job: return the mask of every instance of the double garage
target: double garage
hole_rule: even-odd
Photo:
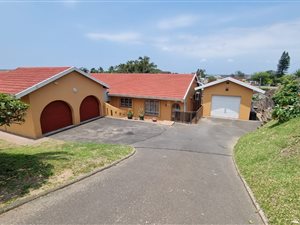
[[[252,104],[252,97],[254,92],[263,93],[265,92],[258,88],[245,83],[233,78],[229,77],[209,83],[196,88],[196,90],[202,90],[203,102],[203,117],[211,117],[231,119],[249,120]]]
[[[29,105],[25,119],[25,122],[20,125],[18,124],[13,124],[10,126],[0,127],[0,129],[23,136],[36,139],[55,131],[77,125],[92,119],[98,118],[104,115],[105,100],[108,86],[102,82],[93,78],[79,70],[73,67],[50,77],[14,95]],[[31,69],[31,78],[36,79],[43,75],[51,72],[51,69],[37,69]],[[25,81],[26,70],[24,73],[24,79]],[[23,73],[20,73],[20,80],[21,77]]]
[[[65,102],[61,100],[57,100],[50,103],[43,109],[40,119],[42,134],[45,134],[59,129],[68,127],[73,125],[73,119],[71,107]],[[100,117],[100,104],[98,100],[95,96],[88,96],[83,99],[80,105],[80,121],[81,123],[95,118]]]

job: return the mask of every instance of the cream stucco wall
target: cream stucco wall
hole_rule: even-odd
[[[95,96],[99,102],[100,111],[100,115],[105,115],[104,108],[104,101],[106,89],[101,85],[91,80],[76,72],[72,72],[66,75],[55,81],[29,94],[21,99],[23,101],[30,104],[30,107],[25,118],[26,122],[21,125],[13,125],[10,127],[4,127],[0,129],[5,130],[9,132],[28,137],[33,138],[38,138],[42,136],[40,121],[40,117],[42,112],[46,105],[54,101],[58,100],[65,101],[70,107],[72,111],[73,125],[76,125],[80,123],[80,105],[83,99],[88,96],[91,95]]]
[[[250,114],[253,91],[250,89],[244,87],[235,83],[231,82],[228,84],[225,82],[216,85],[205,88],[203,92],[203,116],[206,117],[210,117],[212,96],[214,95],[233,96],[241,96],[240,113],[239,119],[244,120],[249,120],[249,116]],[[228,88],[228,91],[226,91],[226,88]]]
[[[139,116],[139,111],[142,110],[144,111],[145,104],[145,100],[147,99],[136,98],[132,98],[132,108],[125,108],[120,106],[120,101],[121,97],[117,97],[113,96],[111,97],[110,98],[110,102],[109,104],[113,105],[115,107],[120,108],[120,109],[129,111],[130,109],[133,113],[135,118]],[[171,114],[172,106],[174,103],[178,103],[180,106],[182,112],[183,110],[184,105],[183,102],[177,101],[159,100],[159,114],[156,118],[159,120],[171,120]],[[151,116],[145,115],[145,118],[152,118],[155,116]]]

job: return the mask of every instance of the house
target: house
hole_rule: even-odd
[[[29,108],[26,116],[25,121],[22,125],[14,124],[10,126],[1,126],[0,130],[6,131],[30,138],[38,138],[47,133],[68,127],[76,125],[88,120],[99,117],[105,114],[104,109],[104,103],[106,99],[106,93],[108,85],[94,78],[74,67],[30,67],[28,68],[19,68],[5,72],[0,72],[0,93],[6,93],[14,95],[24,102],[29,104]]]
[[[189,74],[118,74],[96,73],[92,73],[91,76],[106,83],[110,86],[108,95],[109,97],[109,104],[117,108],[127,111],[132,111],[135,117],[138,117],[140,111],[144,111],[146,119],[155,117],[159,120],[172,120],[174,115],[173,111],[180,111],[184,112],[189,111],[193,111],[197,107],[199,107],[199,100],[195,102],[195,92],[194,88],[198,86],[195,75]],[[110,111],[106,113],[110,116]]]
[[[236,119],[245,120],[249,120],[252,102],[252,97],[254,92],[260,93],[264,94],[264,91],[258,88],[251,85],[238,80],[231,77],[227,77],[222,79],[211,82],[195,88],[196,91],[202,90],[203,92],[202,96],[203,112],[203,117],[214,117]]]

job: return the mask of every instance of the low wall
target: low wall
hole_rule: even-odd
[[[119,117],[127,117],[127,110],[120,109],[109,104],[110,103],[105,103],[105,114],[106,116]]]

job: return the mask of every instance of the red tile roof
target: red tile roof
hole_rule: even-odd
[[[19,93],[45,80],[53,76],[70,68],[71,67],[21,67],[14,70],[3,72],[0,73],[0,93],[4,93],[15,94]]]
[[[190,85],[194,79],[194,75],[190,74],[119,74],[97,73],[93,73],[90,75],[106,83],[110,86],[109,91],[109,95],[114,96],[121,96],[143,98],[159,99],[176,100],[182,101],[184,99],[188,89],[189,89]]]

